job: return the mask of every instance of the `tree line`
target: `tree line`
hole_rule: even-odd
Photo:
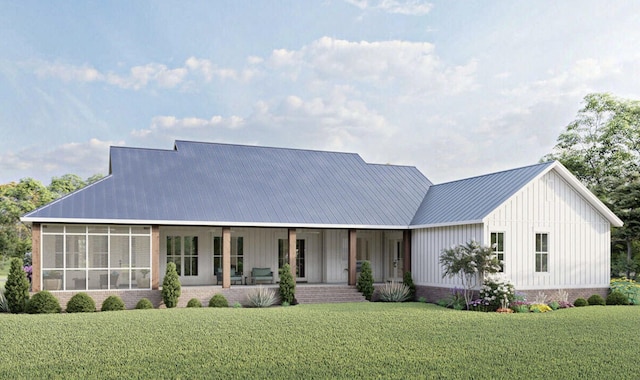
[[[640,269],[640,101],[620,98],[607,93],[592,93],[584,97],[583,106],[578,112],[575,120],[570,123],[559,136],[553,152],[541,160],[545,161],[554,159],[559,161],[575,175],[624,222],[624,226],[612,229],[612,248],[611,267],[613,276],[625,275],[629,278],[637,276]]]
[[[21,216],[50,202],[82,188],[103,178],[101,174],[93,175],[85,180],[74,174],[66,174],[60,177],[53,177],[49,186],[45,186],[39,181],[32,178],[24,178],[19,181],[0,185],[0,258],[15,257],[23,258],[27,252],[31,252],[31,229],[19,221]]]

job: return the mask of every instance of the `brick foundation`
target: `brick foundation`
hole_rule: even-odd
[[[442,299],[448,298],[454,290],[453,288],[434,287],[417,285],[416,288],[416,298],[424,297],[427,302],[434,303]],[[582,298],[586,299],[594,294],[600,294],[604,299],[608,295],[609,287],[604,288],[582,288],[564,289],[568,294],[568,301],[572,302],[578,298]],[[516,290],[517,294],[523,294],[527,300],[533,300],[537,296],[539,292],[543,292],[547,297],[551,297],[557,293],[558,289],[542,289],[540,290],[528,290],[524,291]]]

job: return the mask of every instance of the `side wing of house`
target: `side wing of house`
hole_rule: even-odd
[[[590,289],[594,291],[609,287],[610,269],[610,234],[611,222],[594,205],[593,200],[589,200],[556,169],[552,169],[526,186],[485,218],[485,241],[490,242],[492,238],[501,241],[499,249],[504,256],[504,276],[512,281],[517,290]]]

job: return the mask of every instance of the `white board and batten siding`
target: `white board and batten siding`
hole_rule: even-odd
[[[555,171],[552,170],[530,183],[485,218],[486,234],[484,235],[485,241],[489,241],[491,232],[503,232],[505,248],[505,277],[509,278],[517,289],[526,290],[533,289],[584,288],[608,287],[610,272],[610,222],[601,214]],[[548,233],[548,271],[543,273],[535,273],[535,233]]]
[[[443,278],[439,258],[442,250],[474,239],[482,244],[489,245],[492,231],[504,233],[505,269],[503,276],[511,281],[518,290],[589,288],[609,287],[610,265],[610,221],[599,212],[555,170],[551,170],[542,176],[532,181],[484,218],[482,224],[471,224],[417,229],[412,232],[412,271],[417,285],[454,288],[462,285],[457,279]],[[548,233],[548,272],[535,273],[535,233]]]
[[[482,224],[469,224],[463,225],[417,229],[412,231],[412,260],[411,262],[413,279],[416,285],[440,287],[460,287],[461,283],[455,278],[443,277],[443,269],[440,264],[439,260],[441,252],[445,249],[473,240],[481,242],[485,233],[484,228]]]

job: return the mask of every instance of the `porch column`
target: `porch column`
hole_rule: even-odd
[[[288,229],[288,260],[290,267],[291,273],[295,284],[296,279],[297,265],[296,248],[297,238],[296,229]]]
[[[357,231],[354,229],[350,229],[348,232],[348,285],[352,286],[356,285],[356,262],[357,240]]]
[[[32,226],[32,285],[32,292],[37,292],[41,290],[41,270],[42,264],[41,255],[41,225],[38,223],[33,223]]]
[[[230,288],[231,284],[230,275],[231,265],[230,261],[231,249],[231,231],[230,227],[222,227],[222,267],[223,275],[222,288]]]
[[[152,225],[151,238],[151,287],[155,290],[159,289],[160,267],[160,240],[159,225]]]
[[[411,272],[411,230],[404,230],[403,233],[403,275],[407,272]]]

